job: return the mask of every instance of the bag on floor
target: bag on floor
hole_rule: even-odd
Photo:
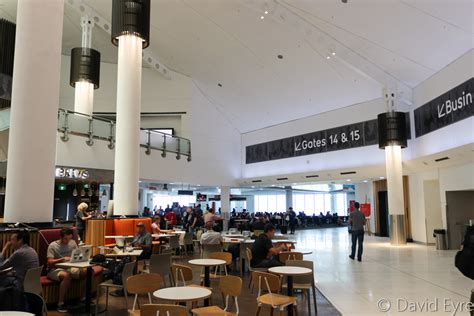
[[[456,254],[455,259],[455,265],[460,271],[464,275],[469,278],[474,280],[474,226],[469,226],[466,233],[463,244],[463,249]]]
[[[287,226],[282,226],[281,229],[281,234],[287,234]]]

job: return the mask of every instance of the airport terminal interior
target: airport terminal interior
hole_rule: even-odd
[[[0,0],[0,316],[42,315],[241,316],[431,315],[474,316],[474,0]]]

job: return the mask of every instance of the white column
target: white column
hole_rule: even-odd
[[[52,221],[54,192],[57,124],[57,115],[59,100],[60,72],[64,1],[60,0],[39,1],[35,0],[18,0],[16,27],[15,54],[13,78],[7,171],[6,195],[4,222],[47,222]]]
[[[291,187],[285,187],[286,201],[286,210],[290,209],[289,208],[289,207],[293,207],[293,192]],[[283,211],[281,210],[280,210],[278,211]],[[302,210],[301,210],[299,211],[304,211]]]
[[[400,146],[387,146],[385,149],[387,185],[388,201],[388,206],[390,218],[390,238],[392,244],[406,244],[406,239],[404,217],[404,207],[403,184],[402,157],[401,148]]]
[[[228,226],[230,217],[230,187],[220,187],[221,191],[221,208],[222,216],[224,217],[223,226],[223,230],[226,231],[228,230]]]
[[[117,110],[115,160],[114,185],[114,215],[136,215],[138,210],[139,168],[139,139],[141,96],[142,50],[142,39],[133,35],[123,35],[119,37],[118,48],[118,63],[117,67],[118,71],[117,82]]]
[[[92,115],[93,111],[94,86],[92,83],[85,81],[78,81],[75,85],[75,96],[74,111],[88,115]]]

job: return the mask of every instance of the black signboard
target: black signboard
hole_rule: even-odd
[[[366,121],[300,135],[258,144],[252,145],[246,147],[246,164],[280,159],[314,154],[333,151],[378,144],[378,132],[377,119]],[[409,122],[409,117],[407,112],[407,132],[408,138],[410,137]]]
[[[420,137],[426,134],[454,123],[472,116],[474,115],[473,99],[474,91],[474,77],[457,86],[440,96],[414,110],[415,130],[416,137]]]

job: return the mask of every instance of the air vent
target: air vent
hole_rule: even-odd
[[[446,156],[447,157],[443,157],[441,158],[435,159],[435,162],[439,162],[450,159],[450,158]]]
[[[350,171],[346,172],[341,172],[340,175],[343,175],[356,174],[356,171]]]
[[[262,180],[252,180],[252,183],[258,183],[262,182]]]
[[[282,177],[284,178],[277,178],[277,181],[289,180],[288,179],[287,177]]]
[[[306,178],[315,178],[319,177],[319,175],[307,175]]]

